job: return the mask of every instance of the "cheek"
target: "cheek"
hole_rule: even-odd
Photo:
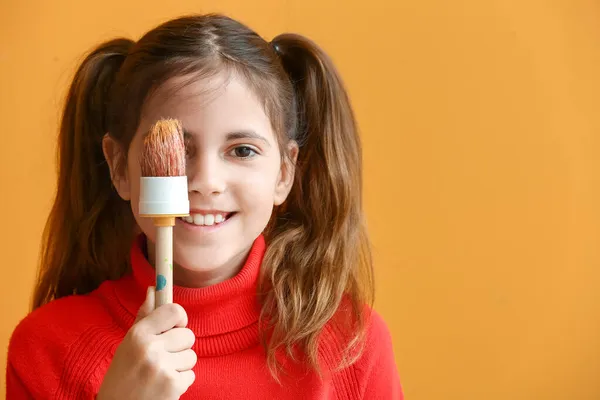
[[[140,228],[146,235],[152,239],[154,239],[154,231],[155,229],[152,220],[149,218],[144,218],[140,217],[139,212],[139,176],[138,179],[134,179],[130,181],[130,191],[131,189],[130,206],[132,211],[135,219],[137,223]]]
[[[136,213],[134,216],[137,223],[142,232],[153,242],[155,241],[156,237],[155,232],[156,234],[156,227],[155,227],[151,218],[142,218]]]
[[[131,203],[131,207],[133,212],[136,217],[139,213],[139,201],[140,191],[139,182],[139,178],[135,179],[135,177],[130,183]]]
[[[237,205],[243,213],[245,220],[254,225],[260,226],[261,230],[266,226],[272,214],[274,203],[274,187],[278,176],[270,169],[263,168],[258,171],[253,171],[242,176],[237,180],[235,195]]]
[[[155,233],[156,229],[151,218],[146,218],[140,217],[139,212],[140,179],[139,166],[133,165],[129,165],[129,172],[128,174],[130,186],[130,205],[135,219],[139,227],[151,241],[155,241]]]
[[[138,161],[137,163],[138,157],[137,152],[133,151],[129,153],[127,176],[129,184],[130,190],[131,202],[131,206],[133,211],[136,216],[138,215],[138,207],[140,191],[140,182],[141,172],[140,167]]]
[[[254,207],[273,207],[273,202],[275,189],[279,174],[278,165],[264,165],[262,168],[258,168],[248,172],[247,174],[240,175],[238,180],[239,184],[237,185],[240,189],[240,195],[245,199],[245,203],[250,203],[254,205]]]

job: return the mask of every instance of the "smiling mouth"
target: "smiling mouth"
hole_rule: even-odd
[[[198,226],[216,226],[223,223],[237,213],[235,212],[221,212],[219,213],[209,213],[205,214],[199,213],[192,213],[191,212],[189,216],[177,218],[189,224],[192,224]]]

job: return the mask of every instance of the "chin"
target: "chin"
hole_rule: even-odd
[[[204,272],[216,270],[224,263],[224,259],[213,252],[196,251],[190,252],[176,252],[174,255],[174,260],[177,265],[184,269],[189,271]]]
[[[174,260],[177,265],[186,270],[192,272],[203,272],[218,271],[224,269],[234,269],[241,266],[245,259],[248,249],[243,250],[234,248],[236,246],[225,246],[216,243],[214,244],[195,245],[175,242],[174,247]]]

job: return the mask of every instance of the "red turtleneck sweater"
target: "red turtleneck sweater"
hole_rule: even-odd
[[[181,399],[309,400],[314,399],[371,399],[392,400],[403,399],[389,332],[381,318],[374,311],[371,317],[365,350],[358,362],[338,372],[326,373],[322,381],[312,370],[296,365],[277,383],[271,376],[266,364],[265,352],[259,342],[258,327],[259,308],[256,297],[257,278],[265,247],[264,237],[260,236],[255,242],[243,268],[235,277],[213,286],[198,289],[174,287],[174,301],[182,305],[190,318],[188,326],[197,336],[193,349],[199,357],[194,370],[197,379]],[[147,287],[154,285],[154,272],[143,254],[140,240],[135,243],[131,252],[132,273],[116,281],[107,281],[89,295],[76,295],[56,300],[32,312],[17,326],[10,341],[6,374],[7,399],[94,399],[117,347],[133,323],[138,310],[145,297]],[[324,332],[319,357],[325,368],[333,367],[340,348],[334,329],[327,327]]]

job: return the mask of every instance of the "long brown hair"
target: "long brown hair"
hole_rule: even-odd
[[[299,348],[312,366],[319,371],[318,349],[320,336],[325,326],[334,319],[343,324],[346,350],[357,349],[365,331],[366,313],[373,300],[372,263],[362,209],[361,145],[349,99],[341,79],[328,56],[313,42],[299,35],[283,34],[268,42],[243,24],[221,15],[188,16],[167,22],[148,32],[137,43],[127,39],[115,39],[100,45],[88,55],[79,67],[67,95],[59,136],[57,194],[44,233],[40,267],[33,300],[34,309],[54,299],[73,294],[89,293],[107,279],[117,279],[129,271],[128,253],[136,227],[129,204],[120,198],[112,186],[110,172],[102,154],[101,141],[107,132],[120,144],[125,156],[138,125],[143,103],[157,87],[171,77],[182,76],[199,79],[226,69],[238,73],[261,100],[277,134],[283,162],[290,162],[287,144],[292,139],[300,145],[293,188],[286,202],[275,210],[265,232],[268,246],[261,272],[260,291],[263,306],[262,315],[269,332],[265,339],[268,362],[275,374],[277,368],[276,353],[282,349],[292,357]],[[340,363],[346,365],[352,362],[359,352],[351,351]]]

